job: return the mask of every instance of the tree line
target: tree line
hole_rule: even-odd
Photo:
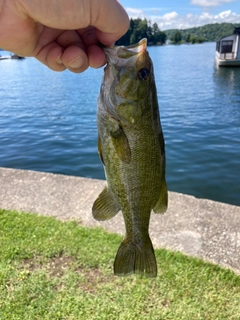
[[[116,42],[116,45],[130,45],[138,42],[143,38],[147,38],[148,40],[148,45],[160,45],[165,43],[167,38],[165,32],[160,31],[159,27],[158,26],[156,22],[152,24],[150,20],[144,19],[143,20],[138,18],[139,19],[130,19],[130,27],[126,34]]]
[[[177,30],[171,37],[170,39],[173,45],[174,44],[189,43],[194,44],[198,43],[202,43],[206,41],[207,40],[203,37],[188,33],[184,38],[181,32],[182,31]]]
[[[184,42],[188,42],[189,39],[192,43],[192,39],[198,39],[203,40],[207,42],[215,42],[219,39],[226,36],[230,35],[233,33],[234,27],[240,27],[240,24],[224,23],[216,23],[212,24],[208,24],[203,26],[192,28],[181,30],[176,29],[166,30],[165,31],[166,34],[168,39],[173,39],[178,31],[181,35],[181,41]]]
[[[191,43],[193,44],[212,41],[215,42],[219,39],[225,36],[232,34],[234,27],[240,27],[240,24],[224,23],[218,24],[220,23],[209,24],[199,27],[191,28],[182,30],[176,29],[167,30],[163,31],[160,30],[157,23],[152,23],[150,20],[137,18],[139,19],[130,19],[130,27],[126,34],[116,42],[116,45],[128,45],[133,44],[139,42],[143,38],[148,38],[148,45],[164,45],[168,39],[172,44]]]

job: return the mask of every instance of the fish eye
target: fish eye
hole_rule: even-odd
[[[139,70],[138,73],[138,78],[143,81],[145,81],[149,78],[150,74],[150,70],[146,68],[143,68]]]

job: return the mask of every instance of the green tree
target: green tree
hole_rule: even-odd
[[[142,38],[147,38],[149,43],[154,45],[155,44],[159,43],[164,44],[167,38],[165,32],[162,32],[159,28],[156,22],[152,24],[151,21],[147,21],[146,19],[142,20],[138,18],[139,19],[130,19],[130,27],[129,29],[123,37],[116,42],[116,45],[127,45],[139,42]]]
[[[148,24],[147,20],[146,19],[142,20],[141,19],[137,19],[136,24],[135,22],[135,27],[130,37],[130,44],[136,43],[140,41],[143,38],[148,38],[151,34]]]
[[[190,43],[191,41],[191,35],[189,33],[186,38],[186,43]]]
[[[175,44],[180,44],[182,40],[181,32],[179,31],[180,30],[176,31],[172,39],[172,42]]]
[[[148,40],[154,43],[155,44],[159,42],[162,44],[164,44],[166,41],[166,34],[163,32],[161,32],[157,24],[158,23],[154,23],[152,27],[152,37]]]

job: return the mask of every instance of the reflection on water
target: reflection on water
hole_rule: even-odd
[[[155,75],[162,121],[166,144],[167,164],[167,180],[169,189],[175,191],[234,204],[240,205],[240,73],[240,69],[216,68],[214,61],[215,43],[207,43],[200,45],[190,45],[155,47],[150,47],[149,51],[155,67]],[[103,169],[97,153],[96,102],[100,86],[103,70],[89,70],[83,74],[77,75],[67,71],[60,73],[53,72],[33,59],[28,58],[21,61],[15,60],[4,60],[0,62],[0,166],[44,171],[104,179]]]
[[[223,113],[227,116],[232,118],[234,124],[236,121],[236,125],[239,125],[240,111],[240,68],[216,68],[214,76],[214,81],[216,86],[216,90],[215,92],[219,101],[220,99],[222,103],[218,105],[221,107]]]

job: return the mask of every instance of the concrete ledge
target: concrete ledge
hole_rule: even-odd
[[[191,256],[195,256],[231,269],[240,274],[240,207],[225,204],[204,199],[198,199],[194,197],[173,192],[169,192],[169,209],[165,215],[151,214],[150,234],[155,248],[165,248],[182,252]],[[106,222],[97,222],[92,218],[91,209],[94,201],[105,185],[105,181],[40,172],[0,168],[0,208],[36,213],[48,216],[53,216],[62,220],[71,219],[80,220],[83,225],[90,227],[100,226],[111,232],[124,234],[124,222],[121,214]]]

